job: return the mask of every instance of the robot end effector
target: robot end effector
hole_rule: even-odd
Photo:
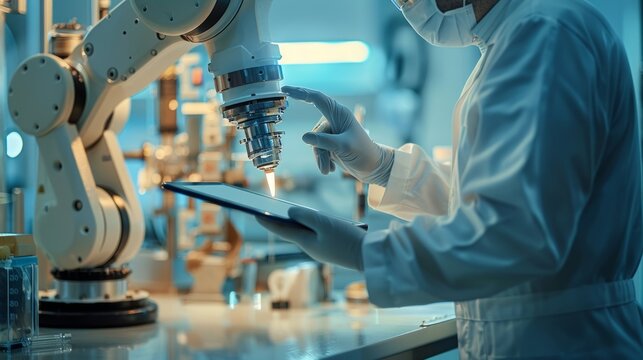
[[[196,43],[204,43],[210,54],[211,60],[209,70],[214,76],[216,90],[223,96],[222,115],[243,132],[245,137],[241,142],[246,148],[248,156],[255,167],[266,172],[272,172],[279,164],[282,145],[281,140],[282,132],[276,130],[276,126],[282,119],[282,115],[287,106],[286,98],[280,89],[280,82],[283,78],[282,70],[278,62],[282,58],[278,46],[270,42],[267,18],[272,0],[226,0],[206,1],[200,6],[186,6],[183,2],[170,1],[132,0],[134,9],[145,23],[161,32],[171,35],[179,36],[188,41]],[[183,18],[188,19],[197,19],[201,16],[205,19],[194,29],[190,29],[189,21],[176,21]],[[209,5],[213,9],[209,12],[204,12],[204,7]],[[174,14],[173,18],[166,15]]]
[[[225,118],[242,130],[245,138],[240,142],[245,145],[248,156],[255,167],[267,173],[272,172],[279,165],[282,146],[281,139],[283,132],[276,130],[276,125],[281,122],[283,113],[287,106],[286,96],[281,92],[280,82],[283,78],[282,70],[278,62],[282,57],[277,45],[260,40],[263,36],[267,36],[268,32],[266,21],[259,21],[261,16],[267,17],[267,7],[262,9],[261,0],[253,1],[245,1],[242,6],[255,6],[254,10],[246,9],[240,13],[231,25],[234,29],[228,29],[222,36],[216,37],[205,46],[211,50],[211,62],[208,69],[214,74],[216,90],[223,95],[222,113]],[[220,44],[230,40],[226,37],[237,37],[231,41],[235,46],[222,50],[217,50]],[[255,27],[257,31],[246,32],[241,29],[237,30],[233,27]],[[245,34],[245,38],[238,38],[240,34]],[[270,1],[263,1],[265,7]],[[256,10],[265,11],[257,14]]]

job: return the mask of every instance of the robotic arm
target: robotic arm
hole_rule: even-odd
[[[267,18],[272,0],[124,0],[88,33],[82,44],[65,60],[44,53],[28,58],[14,73],[9,89],[9,108],[15,122],[23,131],[36,137],[40,153],[39,176],[34,234],[38,244],[47,254],[54,266],[61,270],[116,268],[131,260],[142,245],[144,233],[141,209],[131,180],[126,170],[124,158],[110,125],[112,111],[123,100],[133,95],[155,79],[181,55],[202,42],[211,54],[209,69],[213,74],[217,91],[223,95],[223,115],[244,131],[247,153],[256,168],[271,173],[280,162],[281,133],[274,129],[286,107],[286,97],[280,90],[280,81],[283,77],[278,61],[281,57],[278,46],[269,41]]]

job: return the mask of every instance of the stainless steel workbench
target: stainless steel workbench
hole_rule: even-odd
[[[40,329],[43,334],[66,332],[72,333],[72,348],[70,352],[37,354],[31,358],[57,358],[60,354],[65,359],[141,359],[304,359],[335,358],[358,359],[383,358],[396,355],[396,358],[425,358],[456,347],[456,330],[453,304],[449,303],[394,309],[380,309],[364,304],[354,305],[341,302],[304,309],[272,310],[268,299],[257,296],[252,302],[233,305],[211,302],[182,302],[178,296],[163,295],[153,297],[159,306],[159,320],[157,324],[136,327],[98,330],[76,330]]]

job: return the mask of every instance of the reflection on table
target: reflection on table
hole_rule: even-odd
[[[159,319],[157,324],[127,328],[84,330],[40,329],[43,334],[70,332],[72,336],[72,350],[63,354],[64,359],[311,359],[350,354],[376,354],[387,357],[386,351],[409,350],[413,348],[449,338],[452,344],[455,340],[455,325],[453,303],[445,303],[422,306],[392,309],[379,309],[369,304],[350,304],[343,302],[330,303],[304,309],[273,310],[266,296],[256,295],[253,299],[236,304],[208,302],[183,302],[178,296],[161,295],[153,297],[159,306]],[[36,358],[50,358],[59,354],[50,352],[31,355]]]

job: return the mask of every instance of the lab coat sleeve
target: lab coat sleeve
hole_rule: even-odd
[[[391,214],[405,220],[412,220],[415,216],[424,214],[437,215],[445,215],[448,210],[449,186],[450,173],[444,170],[444,166],[439,164],[430,158],[418,145],[408,144],[395,151],[395,159],[386,188],[375,185],[369,185],[369,206],[377,210]]]
[[[469,108],[461,135],[458,158],[460,178],[460,205],[451,217],[418,216],[409,225],[394,224],[387,230],[367,234],[363,246],[363,259],[369,296],[374,304],[387,307],[446,301],[461,301],[487,297],[515,285],[540,277],[554,274],[561,269],[573,244],[579,218],[588,197],[606,139],[606,124],[599,124],[587,104],[594,99],[596,65],[594,56],[577,34],[561,26],[553,20],[535,15],[515,26],[489,55],[489,59]],[[409,180],[403,185],[421,187],[421,183]]]

